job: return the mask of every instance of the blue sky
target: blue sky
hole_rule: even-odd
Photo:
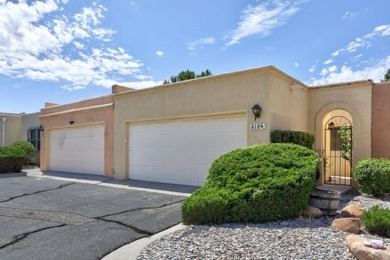
[[[269,65],[273,65],[309,85],[316,85],[365,79],[372,79],[378,83],[390,66],[390,0],[293,0],[289,1],[277,0],[254,1],[236,0],[195,0],[141,0],[137,1],[125,0],[101,1],[73,0],[8,1],[0,0],[0,112],[25,113],[38,112],[45,102],[67,103],[109,94],[112,84],[118,84],[139,89],[154,86],[183,70],[190,69],[198,73],[209,68],[213,75]]]

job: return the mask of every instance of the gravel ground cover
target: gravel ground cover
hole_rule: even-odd
[[[306,219],[300,218],[284,221],[259,224],[230,224],[207,226],[189,226],[162,238],[152,243],[143,250],[137,259],[355,259],[353,255],[349,253],[345,239],[348,234],[331,228],[332,221],[340,216],[331,217],[325,216],[318,219]],[[339,210],[350,203],[362,203],[367,210],[374,205],[390,209],[390,197],[383,197],[379,199],[361,195],[351,192],[341,196]],[[363,229],[360,235],[369,238],[380,238],[369,234]],[[386,246],[390,246],[390,239],[384,239]]]

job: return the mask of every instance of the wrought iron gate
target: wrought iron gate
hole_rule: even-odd
[[[343,185],[351,185],[352,171],[352,123],[346,117],[340,116],[335,116],[328,120],[325,125],[325,142],[324,173],[324,183],[328,184]]]

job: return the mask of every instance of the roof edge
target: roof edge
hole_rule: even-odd
[[[268,65],[266,66],[246,69],[230,72],[213,75],[199,78],[186,80],[167,84],[162,84],[154,86],[147,88],[131,90],[113,94],[115,96],[119,96],[131,93],[133,94],[137,93],[141,93],[168,88],[170,88],[182,85],[189,84],[195,81],[202,81],[229,76],[235,75],[236,74],[247,73],[255,71],[271,71],[275,72],[288,79],[298,84],[303,86],[305,88],[309,88],[309,86],[302,82],[296,79],[272,65]]]
[[[331,88],[340,87],[344,86],[348,86],[360,84],[370,84],[370,85],[374,84],[373,80],[369,79],[367,79],[365,80],[352,81],[346,82],[334,83],[330,84],[314,86],[310,86],[309,89],[314,89]]]

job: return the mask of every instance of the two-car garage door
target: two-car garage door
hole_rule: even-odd
[[[208,170],[214,160],[223,154],[239,147],[246,147],[247,143],[246,120],[246,116],[229,116],[231,117],[210,118],[204,119],[171,121],[155,123],[137,124],[129,126],[129,178],[139,180],[192,185],[202,185],[208,173]]]
[[[80,173],[95,174],[104,175],[104,127],[103,123],[98,125],[80,127],[73,127],[50,130],[49,145],[49,170]]]

